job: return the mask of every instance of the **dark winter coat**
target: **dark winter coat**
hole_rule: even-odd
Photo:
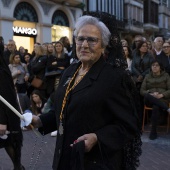
[[[168,102],[166,103],[170,102],[170,77],[167,73],[163,71],[160,75],[154,76],[152,73],[152,72],[147,75],[146,76],[142,84],[140,92],[142,96],[143,96],[148,93],[151,93],[158,92],[164,95],[165,96],[161,99]]]
[[[31,59],[30,68],[30,77],[29,81],[31,82],[35,76],[40,79],[43,80],[43,84],[40,88],[40,89],[44,89],[46,88],[45,81],[45,70],[46,66],[47,58],[46,56],[38,56],[40,57],[35,57],[32,61]]]
[[[101,147],[101,152],[97,143],[90,152],[84,154],[85,165],[89,166],[93,169],[104,162],[108,167],[109,170],[122,170],[123,158],[123,149],[126,143],[128,143],[135,135],[138,131],[138,123],[137,119],[133,114],[133,109],[124,89],[122,79],[122,72],[116,71],[108,63],[107,65],[101,57],[91,68],[89,71],[76,87],[70,93],[67,98],[67,103],[64,112],[64,119],[63,123],[64,129],[64,134],[60,136],[58,133],[53,164],[53,170],[66,170],[71,169],[70,163],[72,150],[70,146],[77,138],[85,134],[94,133],[97,135],[98,141]],[[73,64],[65,71],[61,79],[60,84],[56,92],[55,101],[55,113],[52,111],[46,114],[41,115],[40,118],[44,126],[39,130],[44,132],[45,134],[59,128],[59,116],[68,81],[73,75],[81,63],[80,63]],[[104,159],[102,162],[102,155]]]

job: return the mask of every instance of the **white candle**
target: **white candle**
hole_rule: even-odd
[[[24,120],[24,116],[19,113],[13,106],[9,103],[0,95],[0,100],[14,112],[20,119]]]

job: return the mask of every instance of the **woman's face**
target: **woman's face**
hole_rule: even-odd
[[[50,53],[53,53],[54,49],[54,48],[52,44],[49,44],[47,49],[48,49],[49,54]]]
[[[152,49],[152,45],[150,41],[147,41],[148,49],[152,50],[150,49]]]
[[[148,51],[148,47],[147,43],[143,43],[141,47],[140,46],[139,50],[141,53],[146,53]]]
[[[61,53],[63,49],[63,46],[59,43],[58,42],[55,46],[56,50],[57,53]]]
[[[27,63],[30,61],[30,56],[29,55],[25,55],[24,58]]]
[[[36,94],[34,94],[32,95],[32,99],[35,103],[39,103],[41,101],[40,97]]]
[[[154,75],[155,74],[160,74],[161,69],[159,64],[160,63],[156,62],[151,65],[151,69]]]
[[[128,48],[127,47],[123,47],[124,52],[126,57],[127,58],[129,54]]]
[[[20,56],[19,55],[15,55],[14,58],[14,60],[13,60],[15,64],[19,64],[20,62]]]
[[[76,42],[76,50],[77,56],[82,63],[84,62],[87,63],[91,64],[91,65],[95,63],[100,57],[102,53],[103,51],[104,53],[104,48],[102,46],[101,34],[99,30],[96,26],[92,25],[86,25],[82,27],[78,33],[78,34],[75,40]]]

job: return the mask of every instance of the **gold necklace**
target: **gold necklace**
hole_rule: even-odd
[[[60,119],[59,128],[59,134],[62,135],[64,130],[62,121],[63,117],[63,111],[65,107],[66,103],[66,100],[68,95],[71,91],[72,90],[74,89],[77,84],[81,81],[86,74],[87,72],[83,75],[82,74],[81,78],[77,81],[70,87],[71,84],[75,78],[78,72],[82,66],[81,64],[78,69],[76,71],[68,84],[67,88],[66,89],[66,90],[62,104],[62,106],[59,119]]]

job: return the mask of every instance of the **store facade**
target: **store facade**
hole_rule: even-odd
[[[59,40],[63,36],[67,36],[72,43],[72,36],[74,28],[75,23],[78,17],[82,16],[82,10],[78,8],[65,6],[65,5],[58,3],[35,0],[18,0],[12,1],[14,0],[8,0],[8,4],[5,0],[0,0],[0,36],[4,36],[3,37],[6,44],[10,38],[11,39],[15,40],[17,47],[23,46],[26,49],[28,49],[28,52],[32,52],[34,43],[37,42],[44,43],[49,42],[53,42]]]

